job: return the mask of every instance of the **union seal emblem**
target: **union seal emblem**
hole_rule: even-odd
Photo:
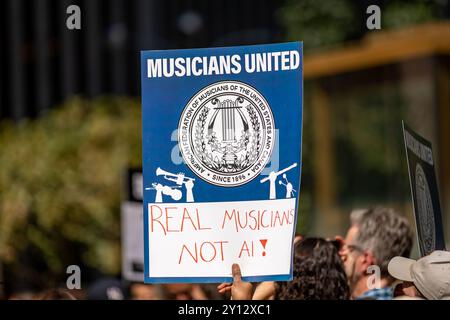
[[[435,250],[436,239],[435,238],[435,226],[434,213],[432,201],[430,192],[427,181],[426,176],[421,165],[418,163],[416,166],[415,178],[416,184],[416,188],[417,208],[419,221],[418,226],[418,231],[422,238],[423,242],[420,243],[421,250],[424,255],[428,255],[430,253]]]
[[[210,85],[197,92],[186,105],[180,117],[178,129],[178,143],[184,161],[195,174],[202,179],[212,184],[225,187],[232,187],[246,184],[259,175],[270,159],[275,139],[275,126],[273,114],[268,103],[261,93],[249,85],[238,81],[222,81]]]

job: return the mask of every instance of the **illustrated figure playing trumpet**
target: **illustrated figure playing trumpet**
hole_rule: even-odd
[[[175,182],[176,186],[165,186],[159,183],[153,183],[151,188],[146,188],[146,190],[156,190],[155,203],[162,203],[163,199],[162,194],[170,196],[173,200],[178,201],[182,198],[182,192],[177,189],[184,185],[186,192],[186,202],[194,202],[193,188],[195,179],[194,178],[186,177],[184,173],[173,174],[158,167],[156,170],[156,176],[161,176],[162,175],[165,180]]]

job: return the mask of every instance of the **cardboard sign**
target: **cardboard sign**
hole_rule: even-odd
[[[436,250],[445,250],[445,245],[438,189],[437,184],[431,143],[416,133],[403,122],[403,129],[410,182],[419,248],[421,256],[427,255]]]
[[[143,194],[143,181],[142,170],[132,169],[128,169],[126,176],[125,187],[127,195],[126,200],[122,202],[121,209],[121,224],[122,246],[122,277],[127,280],[131,281],[142,282],[144,278],[144,242],[142,192]]]
[[[300,187],[302,116],[302,43],[291,43],[204,49],[157,51],[142,51],[141,57],[143,142],[145,282],[219,282],[231,280],[231,265],[239,262],[244,279],[248,281],[277,280],[290,280],[292,276],[292,245],[297,217],[297,202]]]

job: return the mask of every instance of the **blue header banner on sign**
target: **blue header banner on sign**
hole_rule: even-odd
[[[239,263],[244,279],[250,281],[275,280],[288,280],[292,278],[292,245],[297,219],[297,201],[300,190],[302,121],[302,42],[218,48],[160,51],[142,51],[141,56],[144,212],[145,282],[153,283],[170,282],[218,282],[231,280],[231,263]]]

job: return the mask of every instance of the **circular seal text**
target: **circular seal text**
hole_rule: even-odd
[[[180,117],[178,131],[178,142],[184,161],[194,173],[202,179],[212,184],[225,187],[233,187],[247,183],[259,175],[270,159],[275,141],[275,127],[274,118],[270,106],[262,94],[248,84],[236,81],[222,81],[210,85],[197,92],[186,105]]]

